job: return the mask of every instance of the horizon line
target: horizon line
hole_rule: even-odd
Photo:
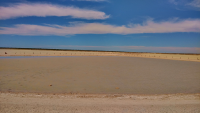
[[[129,53],[148,53],[163,54],[183,54],[188,55],[186,54],[190,55],[192,54],[195,55],[200,55],[200,53],[169,53],[165,52],[167,53],[157,52],[136,52],[122,51],[115,51],[101,50],[87,50],[73,49],[62,49],[48,48],[30,48],[16,47],[0,47],[0,49],[23,49],[38,50],[50,50],[65,51],[81,51],[96,52],[114,52]]]

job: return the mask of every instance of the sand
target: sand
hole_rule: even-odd
[[[118,56],[135,57],[152,58],[157,59],[161,59],[176,60],[187,61],[191,61],[200,62],[200,54],[170,54],[152,53],[137,53],[129,52],[131,53],[123,52],[111,52],[87,51],[62,51],[44,50],[38,50],[14,49],[0,49],[0,56]]]
[[[49,112],[47,113],[56,112],[64,113],[69,112],[83,112],[90,113],[107,112],[114,113],[118,112],[131,113],[135,112],[144,113],[148,112],[153,113],[167,112],[184,113],[200,113],[200,69],[199,71],[200,63],[197,59],[199,56],[191,55],[189,61],[188,59],[182,60],[178,59],[169,60],[170,58],[166,59],[152,56],[153,57],[141,56],[138,54],[131,54],[101,53],[88,53],[87,55],[79,52],[68,55],[59,55],[62,56],[73,56],[71,57],[48,57],[26,58],[18,58],[0,59],[0,112],[22,113],[31,112],[38,113]],[[10,52],[5,53],[1,51],[1,56],[12,56]],[[31,53],[34,51],[35,56],[39,55],[35,53],[40,51],[33,50]],[[27,55],[12,55],[15,56],[25,56]],[[10,50],[15,54],[16,50]]]
[[[68,93],[72,92],[81,93],[92,93],[131,94],[163,94],[186,93],[200,93],[200,69],[199,71],[200,64],[199,62],[179,61],[174,60],[152,59],[143,58],[127,57],[44,57],[40,58],[28,58],[6,59],[0,59],[0,68],[0,91],[25,92],[39,92]]]
[[[49,94],[17,93],[0,93],[1,102],[0,109],[0,113],[45,113],[83,113],[115,113],[199,113],[200,111],[199,104],[200,106],[200,95],[196,94],[190,95],[191,94],[157,95],[146,96],[136,95],[109,95],[101,94],[103,95],[79,94],[70,94],[72,95],[66,94]]]

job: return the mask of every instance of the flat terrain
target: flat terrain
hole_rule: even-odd
[[[79,93],[102,94],[164,94],[187,93],[200,93],[200,69],[199,71],[200,64],[199,62],[183,61],[172,60],[156,59],[143,58],[133,57],[45,57],[41,58],[28,58],[6,59],[0,59],[0,90],[4,92],[31,92],[54,93]]]
[[[191,55],[184,61],[174,59],[174,55],[167,55],[168,59],[158,57],[158,54],[149,54],[149,56],[142,54],[125,54],[103,53],[96,55],[96,53],[76,53],[78,52],[67,55],[72,57],[47,57],[23,58],[0,58],[0,113],[48,113],[100,113],[104,112],[113,113],[169,113],[200,113],[200,69],[199,71],[200,63],[197,59],[199,56]],[[27,56],[25,55],[12,55],[15,56]],[[10,56],[6,54],[2,56]],[[66,56],[64,55],[57,55],[60,56]]]
[[[158,59],[163,59],[176,60],[187,61],[191,61],[200,62],[200,54],[172,54],[154,53],[142,53],[124,52],[113,52],[95,51],[71,51],[53,50],[39,50],[21,49],[0,49],[0,56],[118,56],[135,57],[151,58]]]
[[[18,93],[14,94],[10,93],[0,93],[1,102],[0,109],[0,113],[59,113],[115,113],[199,113],[200,111],[199,105],[200,105],[200,94],[190,95],[190,94],[158,95],[145,96],[137,95],[92,95],[86,94],[88,95],[78,94],[58,94],[60,95],[54,94],[37,94],[29,93],[31,94],[23,93]]]

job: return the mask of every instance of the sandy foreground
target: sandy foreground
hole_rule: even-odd
[[[199,56],[195,55],[187,56],[188,58],[183,61],[177,58],[178,59],[169,60],[171,56],[167,54],[168,59],[163,58],[159,58],[158,53],[154,56],[147,58],[141,54],[121,54],[116,55],[117,53],[95,53],[90,52],[82,53],[78,52],[66,53],[70,55],[64,55],[65,51],[62,56],[74,56],[72,57],[48,57],[26,58],[4,58],[0,59],[0,113],[51,113],[98,113],[102,112],[113,113],[189,113],[200,113],[200,69],[199,71],[200,64],[198,60]],[[1,56],[25,56],[27,55],[15,55],[15,52],[24,53],[26,50],[18,51],[12,50],[5,52],[1,50],[0,53]],[[35,50],[27,50],[31,53],[27,56],[35,56],[30,54],[33,52],[36,56],[43,52]],[[54,55],[61,56],[57,50]],[[88,56],[86,57],[79,57],[81,56]]]
[[[25,93],[0,93],[0,112],[3,113],[60,113],[200,113],[200,94],[184,94],[162,95],[122,95],[114,94],[116,95],[107,94],[103,94],[99,95],[95,94],[57,94]]]

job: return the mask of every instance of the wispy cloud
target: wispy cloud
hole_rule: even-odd
[[[169,2],[175,5],[176,5],[178,4],[179,3],[174,0],[169,0]]]
[[[86,9],[82,9],[74,7],[68,7],[59,5],[45,4],[39,4],[41,3],[34,4],[30,4],[20,3],[22,4],[18,4],[7,6],[8,7],[1,6],[0,9],[0,19],[6,19],[22,17],[33,16],[43,17],[52,16],[70,16],[73,18],[91,19],[104,19],[109,18],[109,15],[106,15],[104,12],[92,10]]]
[[[193,0],[193,1],[187,4],[188,5],[192,6],[197,8],[200,8],[200,0]],[[200,9],[199,9],[199,10],[200,10]]]
[[[189,10],[188,9],[191,10],[191,9],[194,10],[200,11],[200,0],[168,0],[170,3],[175,5],[177,6],[175,6],[177,10],[187,10],[185,9]]]
[[[107,33],[114,34],[129,34],[148,33],[164,33],[183,32],[200,32],[200,19],[193,20],[187,19],[189,20],[175,21],[170,20],[172,21],[155,22],[151,20],[145,21],[142,25],[138,24],[132,24],[128,25],[129,27],[122,25],[124,26],[118,26],[106,24],[98,23],[79,23],[68,26],[52,25],[44,25],[46,26],[39,25],[19,24],[12,27],[0,27],[0,34],[4,34],[23,35],[33,35],[37,36],[42,35],[58,35],[63,36],[67,35],[80,34],[109,34]]]

